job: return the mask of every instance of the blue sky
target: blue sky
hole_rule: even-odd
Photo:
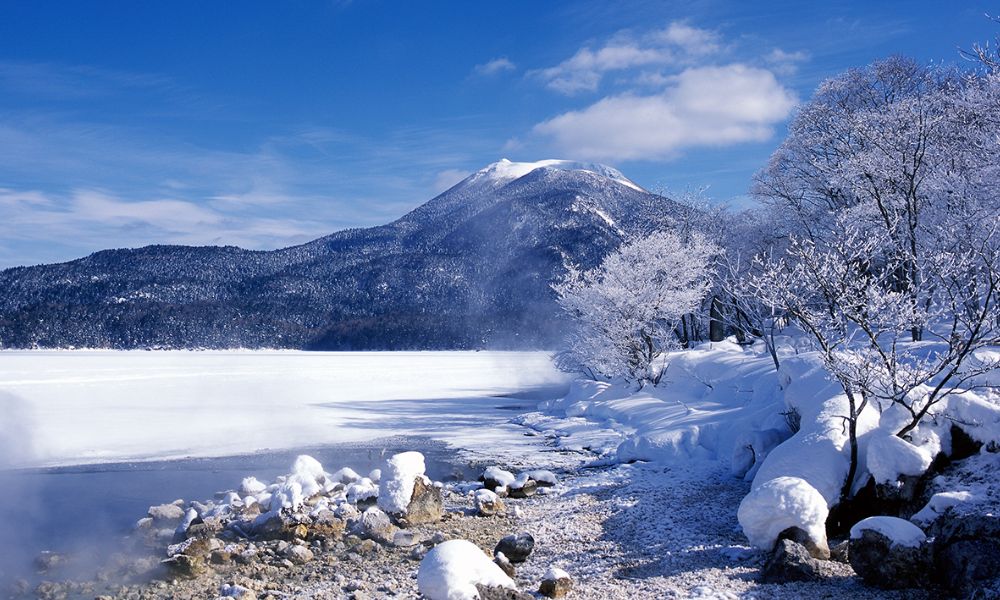
[[[525,161],[553,158],[595,160],[612,165],[646,188],[681,192],[707,187],[708,196],[740,204],[753,175],[776,147],[795,108],[825,77],[897,52],[928,62],[961,62],[958,51],[1000,33],[983,15],[1000,12],[999,2],[755,2],[704,0],[681,2],[391,2],[368,0],[309,2],[136,2],[132,0],[53,3],[14,0],[0,4],[0,267],[67,260],[107,247],[132,247],[155,243],[232,244],[253,248],[273,248],[303,242],[341,228],[383,224],[421,204],[467,174],[503,157]]]

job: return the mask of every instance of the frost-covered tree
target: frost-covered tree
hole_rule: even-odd
[[[761,302],[794,319],[817,348],[827,371],[841,385],[848,401],[848,414],[843,416],[850,443],[850,467],[841,495],[848,497],[858,465],[857,421],[869,404],[882,411],[894,406],[905,414],[896,435],[906,436],[934,413],[948,396],[966,389],[968,383],[1000,367],[996,360],[980,354],[982,349],[1000,344],[1000,255],[995,220],[992,233],[970,244],[943,249],[924,263],[924,283],[915,299],[909,290],[896,289],[898,264],[884,259],[884,248],[893,242],[886,231],[861,227],[842,218],[838,222],[840,236],[823,241],[793,237],[786,252],[778,257],[763,255],[757,258],[757,267],[742,283]],[[923,342],[913,342],[908,333],[916,327],[927,333]]]
[[[822,244],[840,236],[840,222],[847,221],[883,235],[885,240],[871,260],[893,265],[892,288],[916,302],[923,286],[924,262],[952,244],[956,235],[982,222],[976,215],[997,215],[996,163],[991,150],[1000,131],[1000,115],[997,111],[1000,92],[994,77],[981,77],[944,68],[922,66],[907,58],[893,57],[824,82],[814,97],[798,114],[785,141],[756,180],[754,194],[787,215],[790,232]],[[912,338],[919,341],[923,332],[918,326],[911,331]]]
[[[571,267],[563,280],[554,286],[560,307],[575,321],[576,327],[569,341],[569,349],[563,356],[563,365],[571,364],[606,377],[621,377],[639,384],[658,383],[665,369],[662,356],[665,351],[679,347],[677,328],[684,316],[698,309],[710,288],[713,272],[711,263],[720,250],[699,233],[692,233],[685,238],[670,232],[657,232],[646,237],[624,244],[611,254],[595,269],[583,271]]]

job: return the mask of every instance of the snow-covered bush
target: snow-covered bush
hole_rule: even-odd
[[[720,249],[695,232],[685,239],[671,232],[656,232],[647,237],[625,244],[605,258],[600,267],[583,272],[571,267],[565,278],[554,286],[560,307],[575,320],[577,327],[569,342],[568,362],[606,377],[621,377],[640,384],[659,382],[665,367],[661,359],[664,352],[679,345],[676,329],[681,318],[699,307],[710,286],[712,273],[711,262]]]

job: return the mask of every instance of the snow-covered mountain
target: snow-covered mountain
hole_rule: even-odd
[[[103,251],[69,263],[9,269],[0,273],[0,345],[7,347],[58,346],[95,347],[247,347],[348,348],[536,347],[552,344],[562,327],[549,286],[570,263],[591,267],[626,237],[670,225],[684,208],[661,196],[647,192],[610,166],[559,160],[519,163],[504,160],[489,165],[391,224],[372,228],[344,230],[299,246],[272,251],[250,251],[232,247],[151,246],[137,249]]]

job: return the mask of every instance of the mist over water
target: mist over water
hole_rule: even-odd
[[[4,591],[18,579],[24,579],[33,585],[40,579],[89,579],[119,552],[133,556],[141,552],[128,537],[138,519],[144,517],[149,507],[178,499],[203,501],[212,499],[217,492],[238,488],[241,479],[251,474],[266,482],[287,473],[297,454],[308,454],[316,458],[331,472],[347,465],[363,474],[381,466],[385,458],[397,452],[417,450],[425,454],[429,476],[437,480],[465,479],[475,476],[470,467],[454,461],[453,453],[442,443],[420,438],[397,437],[365,443],[228,457],[133,463],[121,463],[32,470],[6,470],[0,473],[0,488],[7,491],[0,500],[0,583]],[[40,575],[34,561],[44,550],[66,555],[65,565]]]

